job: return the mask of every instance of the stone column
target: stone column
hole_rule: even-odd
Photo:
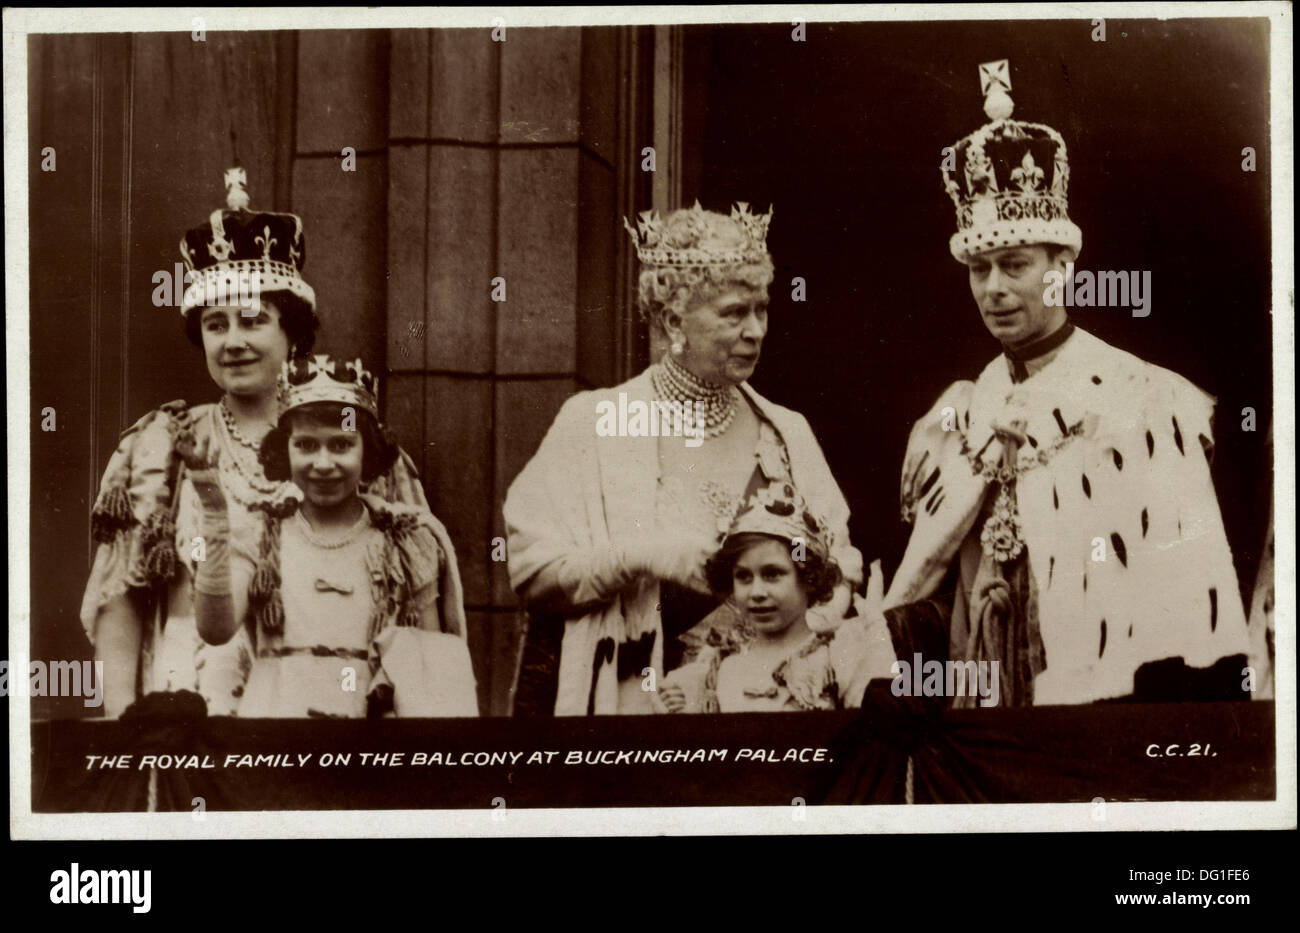
[[[434,512],[446,524],[458,551],[482,712],[501,716],[510,712],[524,618],[500,557],[504,533],[501,506],[510,482],[535,450],[564,399],[584,386],[614,383],[618,377],[620,315],[627,302],[616,299],[619,197],[620,57],[629,40],[625,30],[527,29],[507,27],[505,41],[494,41],[490,30],[392,31],[389,62],[387,229],[387,418],[419,465]]]

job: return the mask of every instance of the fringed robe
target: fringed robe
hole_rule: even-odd
[[[248,591],[246,623],[257,649],[249,692],[239,707],[238,716],[296,715],[283,710],[305,710],[310,697],[275,695],[287,683],[311,683],[313,678],[279,681],[275,665],[284,663],[284,655],[305,655],[328,671],[335,707],[350,709],[346,715],[364,715],[366,697],[389,691],[381,706],[402,717],[473,717],[478,715],[475,681],[467,645],[462,587],[454,547],[444,526],[425,509],[385,501],[372,493],[360,496],[369,516],[361,577],[369,579],[369,590],[345,595],[369,607],[364,636],[367,676],[357,678],[356,702],[348,704],[339,695],[336,669],[353,655],[332,644],[317,645],[318,632],[329,629],[318,622],[330,599],[308,583],[325,562],[307,540],[298,566],[282,566],[282,523],[294,509],[267,509],[257,550],[232,547],[232,587]]]
[[[215,405],[188,406],[184,401],[172,401],[149,413],[124,432],[106,468],[91,515],[92,536],[97,545],[79,613],[90,644],[96,644],[101,609],[115,598],[131,592],[144,608],[137,678],[137,698],[153,691],[192,690],[204,695],[211,715],[233,715],[251,662],[249,642],[242,634],[223,646],[206,645],[198,636],[192,608],[192,541],[199,535],[197,499],[180,458],[173,451],[179,429],[188,420],[200,442],[206,434]],[[405,502],[428,511],[428,504],[411,459],[403,452],[391,471],[371,485],[369,491],[388,501]],[[228,501],[232,541],[253,545],[258,525],[239,503]]]

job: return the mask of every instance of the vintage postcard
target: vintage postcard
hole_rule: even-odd
[[[1293,828],[1296,824],[1292,25],[1289,4],[932,5],[4,11],[9,644],[0,683],[9,698],[11,835],[16,839],[377,837]]]

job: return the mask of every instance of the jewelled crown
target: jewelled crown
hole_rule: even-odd
[[[732,207],[730,216],[704,210],[697,200],[693,207],[676,210],[664,217],[653,211],[640,212],[635,230],[625,217],[624,224],[635,246],[638,258],[643,265],[684,268],[691,267],[759,264],[771,263],[766,243],[768,229],[773,213],[771,209],[765,214],[754,214],[747,203],[739,202]]]
[[[362,408],[378,419],[378,378],[365,369],[360,358],[353,361],[334,360],[326,355],[318,355],[300,358],[285,363],[282,371],[283,377],[288,387],[288,402],[286,410],[317,402],[331,402]]]
[[[180,243],[180,250],[188,272],[193,274],[182,301],[182,314],[195,307],[235,303],[236,287],[253,296],[277,290],[288,290],[315,308],[314,289],[301,277],[300,270],[305,261],[305,240],[301,218],[292,214],[249,211],[246,170],[236,167],[226,171],[224,179],[227,195],[227,208],[213,211],[207,223],[187,231]]]
[[[807,550],[817,554],[824,560],[829,554],[829,532],[825,522],[811,511],[796,489],[788,482],[774,482],[761,487],[749,498],[738,512],[728,532],[728,537],[744,533],[755,533],[771,535],[792,541],[796,539],[803,541]]]
[[[1082,238],[1081,230],[1069,219],[1067,207],[1068,163],[1065,141],[1057,131],[1045,125],[1010,120],[1014,104],[1007,92],[1012,88],[1007,59],[979,65],[985,112],[992,121],[958,142],[941,167],[945,186],[956,208],[958,229],[950,241],[950,252],[962,263],[978,252],[1010,246],[1049,243],[1070,247],[1078,255]]]

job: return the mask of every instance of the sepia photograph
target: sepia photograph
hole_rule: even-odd
[[[599,8],[4,11],[10,640],[2,685],[10,700],[11,836],[22,839],[683,834],[785,833],[1295,828],[1293,149],[1290,4],[1101,4],[1096,16],[1063,5]]]

